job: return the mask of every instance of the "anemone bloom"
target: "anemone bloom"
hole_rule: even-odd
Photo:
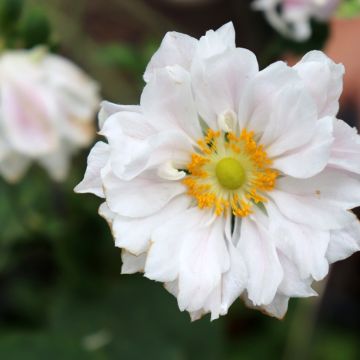
[[[33,161],[40,163],[55,180],[63,180],[67,174],[71,155],[78,149],[89,145],[95,134],[94,117],[100,102],[98,85],[80,69],[65,58],[51,54],[44,48],[39,47],[32,50],[14,50],[4,51],[0,56],[0,174],[10,181],[15,181],[22,177],[26,170]]]
[[[341,0],[254,0],[253,5],[254,9],[264,11],[265,16],[270,24],[279,32],[284,36],[291,38],[297,41],[306,41],[311,35],[311,30],[310,21],[313,19],[324,22],[330,18],[336,10]]]
[[[343,66],[334,63],[321,52],[310,52],[293,68],[280,61],[260,71],[255,55],[246,49],[236,48],[233,25],[228,23],[216,31],[209,31],[199,40],[177,33],[168,33],[147,67],[144,78],[147,83],[142,93],[140,106],[122,106],[104,102],[100,115],[101,133],[109,143],[98,142],[91,151],[84,179],[76,188],[77,192],[90,192],[106,199],[99,209],[111,226],[116,246],[122,248],[123,273],[143,272],[150,279],[166,283],[165,288],[177,297],[179,308],[190,312],[193,320],[210,311],[212,319],[227,313],[229,307],[237,297],[243,296],[251,306],[259,307],[274,316],[281,317],[285,314],[289,298],[311,296],[316,293],[310,287],[313,280],[320,280],[327,274],[329,263],[347,257],[359,248],[359,227],[356,217],[348,210],[360,204],[360,184],[356,176],[360,173],[360,140],[355,131],[336,117],[342,86]]]

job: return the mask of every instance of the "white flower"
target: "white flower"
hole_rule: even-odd
[[[360,172],[360,137],[336,116],[342,85],[343,66],[334,63],[321,52],[310,52],[293,69],[280,61],[260,71],[254,54],[245,49],[235,47],[235,36],[232,24],[227,24],[215,32],[210,30],[199,41],[180,33],[168,33],[147,67],[144,77],[147,81],[139,106],[121,106],[105,102],[100,113],[101,133],[109,142],[98,142],[90,153],[85,177],[75,190],[79,192],[90,192],[106,199],[100,208],[100,214],[107,219],[112,229],[116,246],[122,248],[123,273],[144,272],[146,277],[165,283],[166,289],[177,297],[179,309],[189,311],[193,320],[210,311],[212,319],[226,313],[234,300],[241,295],[252,306],[261,308],[274,316],[281,317],[285,314],[289,298],[312,296],[311,283],[327,275],[329,263],[346,257],[359,249],[360,228],[355,216],[347,210],[360,204],[360,184],[357,177]]]
[[[93,119],[100,102],[97,84],[72,63],[62,57],[48,53],[45,48],[37,48],[30,51],[24,50],[8,51],[0,54],[0,172],[6,179],[14,181],[22,176],[32,161],[36,161],[46,168],[54,179],[61,180],[66,176],[71,154],[79,148],[88,146],[95,134],[94,123]]]
[[[297,41],[306,41],[311,35],[310,19],[315,19],[319,21],[327,21],[333,14],[337,8],[340,0],[253,0],[253,9],[264,11],[265,16],[270,24],[279,32],[284,36],[291,38]]]

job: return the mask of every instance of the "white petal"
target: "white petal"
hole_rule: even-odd
[[[311,196],[302,196],[288,193],[278,190],[274,190],[268,195],[272,198],[282,214],[289,219],[297,223],[310,226],[320,230],[325,230],[340,229],[349,224],[352,220],[352,214],[348,211],[344,210],[330,202],[325,200],[321,200]]]
[[[355,252],[360,250],[360,224],[358,219],[354,216],[353,222],[348,226],[342,229],[331,232],[330,243],[326,254],[329,261],[331,263],[344,259],[350,256]]]
[[[137,256],[134,255],[124,250],[121,251],[122,264],[121,273],[124,274],[132,274],[138,272],[143,272],[144,270],[145,263],[146,259],[146,253],[141,254]]]
[[[315,105],[303,86],[300,82],[296,83],[290,82],[290,84],[283,87],[273,99],[267,114],[268,120],[262,136],[259,142],[264,145],[269,156],[273,158],[306,144],[311,138],[316,128],[316,122],[317,118]]]
[[[107,137],[111,148],[110,160],[112,169],[116,175],[125,180],[129,180],[135,177],[148,168],[170,161],[184,165],[189,161],[189,155],[194,151],[188,137],[178,130],[171,130],[156,132],[149,125],[142,114],[137,113],[123,112],[113,115],[107,120],[102,129],[101,133]]]
[[[266,207],[269,217],[270,230],[276,242],[276,247],[292,261],[297,268],[301,277],[304,279],[311,276],[316,280],[320,280],[325,277],[328,272],[328,262],[325,255],[327,250],[330,238],[330,231],[323,231],[315,229],[305,225],[298,224],[285,218],[271,202],[266,205]]]
[[[195,58],[191,69],[191,73],[196,101],[199,113],[212,129],[217,128],[217,119],[223,112],[228,111],[238,112],[238,107],[240,99],[245,87],[250,80],[258,71],[258,64],[255,55],[250,51],[245,49],[237,48],[227,50],[221,56],[205,57],[199,48],[199,53]]]
[[[228,244],[228,249],[230,257],[230,267],[228,271],[223,275],[222,284],[222,294],[221,311],[221,315],[227,314],[228,310],[232,304],[242,293],[246,287],[247,275],[247,270],[246,265],[243,258],[243,255],[239,248],[235,247],[231,240]]]
[[[207,31],[205,35],[200,38],[194,57],[209,58],[222,54],[229,49],[235,49],[236,46],[235,41],[235,32],[233,24],[230,22],[221,27],[215,31],[211,30]]]
[[[136,105],[119,105],[108,101],[104,101],[101,103],[101,107],[98,116],[99,128],[101,129],[103,125],[107,118],[116,113],[125,111],[130,112],[136,112],[141,113],[141,109],[140,106]]]
[[[247,290],[249,298],[255,305],[266,305],[273,301],[275,295],[278,287],[283,277],[283,273],[276,251],[275,245],[269,235],[250,218],[244,218],[242,222],[241,235],[238,245],[239,250],[243,255],[245,263],[247,267],[248,275],[248,279]]]
[[[285,318],[284,317],[288,308],[289,297],[281,294],[276,294],[273,301],[269,304],[261,307],[262,310],[267,314],[275,317],[279,319]]]
[[[360,137],[358,134],[356,129],[351,127],[341,120],[335,120],[334,123],[334,135],[335,139],[332,146],[330,159],[328,164],[332,167],[347,170],[356,174],[360,174]]]
[[[273,167],[288,175],[299,178],[307,178],[315,175],[324,169],[329,160],[331,148],[333,142],[332,129],[332,123],[331,118],[326,118],[319,119],[316,123],[316,127],[313,135],[309,142],[300,147],[282,155],[274,159],[273,163]],[[298,165],[302,163],[302,167]]]
[[[162,68],[155,71],[150,82],[144,88],[141,98],[141,104],[144,114],[154,128],[162,131],[167,130],[177,130],[181,131],[195,141],[202,137],[202,133],[192,92],[190,74],[180,66],[176,65],[170,67]]]
[[[261,135],[269,123],[269,114],[271,114],[274,107],[274,101],[285,86],[291,85],[298,86],[300,80],[294,70],[286,65],[284,62],[277,62],[258,72],[249,85],[241,98],[238,116],[241,127],[246,127],[250,130],[254,131],[256,134]]]
[[[148,65],[144,74],[144,79],[147,83],[152,79],[153,74],[156,69],[174,65],[178,65],[188,70],[190,68],[193,55],[197,45],[197,40],[187,35],[181,33],[175,32],[168,32],[163,39],[159,49],[152,57]]]
[[[129,181],[120,180],[107,166],[102,172],[102,181],[108,205],[112,211],[120,215],[135,218],[148,216],[155,213],[161,209],[172,199],[178,195],[186,192],[185,186],[179,182],[167,181],[159,178],[155,171],[146,171],[140,176]]]
[[[123,248],[135,255],[138,255],[147,250],[151,237],[152,232],[157,228],[173,217],[187,209],[191,200],[189,196],[180,196],[171,201],[162,209],[158,212],[150,216],[142,218],[130,218],[117,215],[114,220],[112,226],[112,230],[115,241],[115,245],[118,247]]]
[[[109,145],[102,142],[97,142],[92,149],[88,157],[87,164],[87,168],[83,180],[75,187],[74,191],[78,193],[92,193],[100,197],[104,197],[101,176],[100,172],[102,168],[104,168],[109,157]]]
[[[145,276],[153,280],[167,282],[171,282],[177,279],[179,273],[180,261],[180,254],[185,237],[190,236],[192,229],[202,222],[203,214],[196,208],[192,208],[173,218],[163,224],[163,226],[157,228],[152,235],[152,242],[148,254],[145,270]]]
[[[318,294],[310,287],[313,281],[312,277],[302,278],[298,269],[291,260],[280,251],[278,253],[279,259],[284,272],[284,276],[282,281],[279,286],[278,293],[289,297],[308,297],[315,296]]]
[[[276,188],[285,192],[302,196],[307,196],[316,199],[328,201],[345,209],[351,209],[360,205],[360,182],[352,177],[351,177],[345,172],[337,169],[327,168],[319,174],[310,178],[304,179],[298,179],[290,177],[285,177],[277,179]]]
[[[343,77],[345,70],[343,65],[334,63],[330,58],[326,56],[323,52],[314,50],[306,54],[294,67],[294,68],[303,80],[317,104],[319,117],[330,116],[334,116],[337,114],[339,107],[339,99],[343,89]]]
[[[185,237],[181,251],[179,275],[179,285],[178,304],[180,309],[186,309],[189,311],[195,311],[200,309],[205,306],[209,297],[220,283],[222,274],[229,270],[229,257],[224,235],[224,222],[220,219],[216,219],[211,225],[207,226],[201,225],[195,228]],[[220,312],[220,299],[218,299],[219,310]]]

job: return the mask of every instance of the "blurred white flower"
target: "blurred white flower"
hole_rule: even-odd
[[[166,289],[177,297],[179,309],[189,311],[193,320],[210,311],[212,319],[226,313],[234,300],[241,296],[251,305],[280,318],[285,314],[289,298],[313,296],[311,282],[325,278],[330,263],[346,257],[359,250],[360,230],[356,217],[348,210],[360,204],[360,184],[357,177],[360,172],[360,139],[355,130],[336,118],[339,97],[342,91],[343,66],[334,63],[321,52],[310,52],[293,69],[282,62],[276,62],[260,72],[254,53],[236,46],[233,25],[228,23],[215,32],[210,30],[199,41],[184,34],[168,33],[147,67],[144,77],[147,82],[139,106],[122,106],[105,102],[100,113],[101,133],[109,142],[98,142],[90,153],[85,178],[75,189],[79,193],[90,192],[106,199],[99,212],[110,223],[117,247],[122,248],[123,273],[144,272],[146,277],[165,283]]]
[[[297,41],[306,41],[311,35],[310,19],[315,19],[319,21],[327,21],[333,14],[337,8],[340,0],[253,0],[253,7],[254,9],[263,11],[269,23],[279,32],[284,36],[291,38]]]
[[[36,161],[46,168],[52,177],[56,180],[63,180],[67,174],[71,155],[75,151],[90,144],[95,134],[94,116],[99,106],[99,92],[97,84],[80,69],[69,61],[62,57],[48,53],[45,48],[38,48],[29,51],[25,50],[6,51],[0,55],[0,172],[8,181],[16,181],[21,177],[32,162]]]

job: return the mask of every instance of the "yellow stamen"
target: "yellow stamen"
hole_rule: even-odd
[[[254,133],[243,128],[239,136],[232,132],[223,134],[219,131],[209,129],[204,138],[198,141],[200,152],[191,154],[191,160],[187,166],[188,176],[182,181],[188,190],[188,194],[194,198],[201,209],[212,209],[217,216],[232,214],[238,217],[245,217],[252,213],[252,209],[254,204],[267,202],[266,193],[274,188],[279,173],[270,167],[273,162],[268,157],[263,145],[258,145],[254,138]]]

